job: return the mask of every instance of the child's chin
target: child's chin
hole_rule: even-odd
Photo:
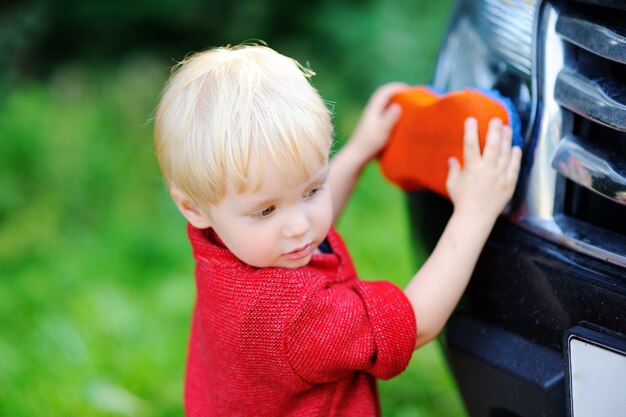
[[[290,269],[294,269],[299,268],[305,266],[310,262],[312,255],[313,254],[310,254],[303,258],[302,258],[295,260],[289,260],[281,262],[280,267],[288,268]]]

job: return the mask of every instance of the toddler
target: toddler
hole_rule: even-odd
[[[196,292],[185,380],[185,411],[188,416],[379,416],[376,378],[388,379],[404,371],[414,350],[437,336],[466,287],[476,261],[495,220],[513,193],[520,164],[520,148],[511,148],[511,129],[495,119],[491,122],[484,152],[480,153],[475,119],[465,122],[464,169],[454,158],[450,163],[447,187],[455,210],[435,250],[404,291],[387,281],[367,282],[359,280],[342,239],[333,227],[366,164],[380,153],[401,111],[397,106],[388,106],[389,98],[408,86],[400,83],[385,84],[373,94],[350,141],[329,162],[333,133],[330,111],[307,79],[314,73],[265,46],[247,45],[212,49],[192,56],[176,66],[163,92],[155,117],[155,147],[171,197],[188,223],[188,233],[196,263]]]

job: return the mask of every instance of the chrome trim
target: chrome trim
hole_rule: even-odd
[[[569,135],[561,140],[557,148],[551,166],[564,176],[577,183],[619,204],[626,205],[626,169],[611,161],[612,156],[598,146],[578,138],[573,135]]]
[[[539,97],[543,97],[542,112],[536,116],[537,129],[538,135],[534,149],[527,149],[527,153],[532,151],[532,155],[527,155],[526,160],[532,161],[532,166],[525,181],[526,187],[524,191],[525,200],[520,212],[516,213],[517,218],[527,222],[540,222],[545,225],[553,216],[556,191],[557,174],[551,167],[552,157],[558,143],[562,136],[563,117],[561,108],[555,101],[551,99],[554,89],[559,70],[564,65],[563,43],[554,30],[557,18],[557,12],[551,4],[546,4],[539,15],[541,20],[539,27],[542,32],[537,35],[540,49],[538,56],[550,57],[550,59],[537,59],[536,63],[537,67],[535,74],[543,74],[543,78],[537,81]]]
[[[619,32],[624,31],[623,24],[610,23],[605,21],[601,22],[596,22],[585,16],[581,16],[575,13],[567,12],[563,12],[559,17],[557,22],[556,31],[564,38],[570,42],[595,54],[616,62],[626,63],[626,36]]]
[[[517,224],[522,228],[538,236],[588,256],[605,261],[626,269],[626,249],[623,244],[617,243],[623,241],[623,237],[615,233],[586,224],[564,215],[557,215],[551,219],[525,219]]]
[[[623,244],[623,238],[621,235],[593,226],[587,224],[565,215],[558,215],[554,217],[558,224],[562,234],[544,234],[543,236],[549,240],[553,241],[576,251],[587,255],[622,267],[626,267],[626,248]]]
[[[617,130],[626,131],[626,105],[610,97],[607,91],[624,92],[624,86],[605,78],[592,79],[570,68],[564,68],[558,75],[554,92],[556,100],[563,106],[580,115],[596,122]]]
[[[626,3],[622,0],[575,0],[581,3],[585,3],[600,6],[626,10]]]

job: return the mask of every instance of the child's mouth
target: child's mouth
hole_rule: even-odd
[[[314,247],[312,243],[308,243],[310,244],[305,245],[285,254],[286,257],[293,260],[300,259],[307,257],[314,249]]]

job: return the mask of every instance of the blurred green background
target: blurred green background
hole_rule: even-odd
[[[312,1],[264,0],[203,1],[199,0],[119,1],[73,0],[59,1],[0,1],[0,350],[0,416],[182,416],[182,384],[190,315],[194,296],[193,265],[183,221],[165,192],[153,152],[151,115],[171,66],[190,52],[214,46],[261,38],[276,50],[308,64],[319,74],[312,80],[325,99],[333,103],[338,144],[348,138],[370,93],[381,83],[398,79],[410,83],[428,83],[453,1],[449,0],[316,0]],[[409,235],[404,195],[383,180],[374,164],[365,173],[339,225],[363,279],[388,278],[404,287],[425,255]],[[380,385],[384,416],[465,416],[462,405],[436,342],[417,351],[406,373]]]

